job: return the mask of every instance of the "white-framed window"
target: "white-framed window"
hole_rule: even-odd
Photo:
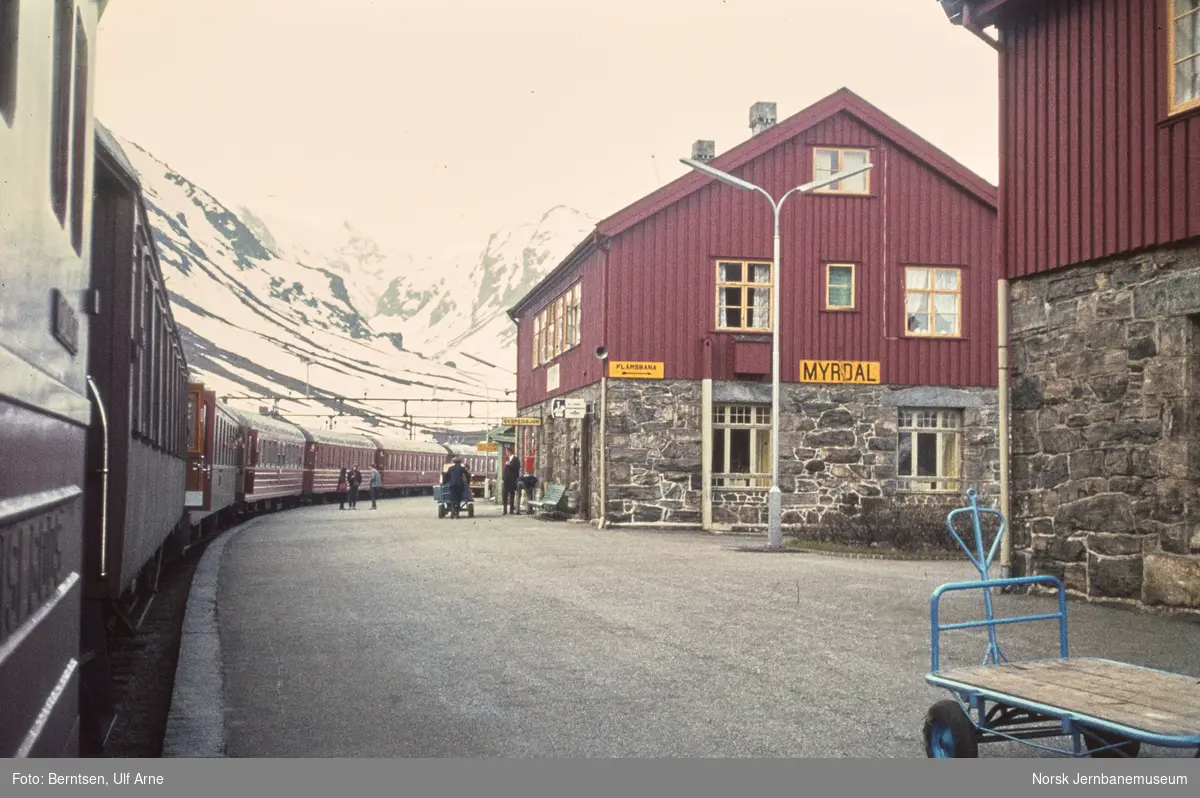
[[[752,331],[771,331],[770,311],[773,286],[772,264],[767,262],[721,260],[717,262],[716,289],[716,329],[734,329]]]
[[[1200,0],[1166,0],[1168,9],[1168,94],[1169,112],[1174,114],[1200,107]]]
[[[855,264],[827,263],[826,271],[825,309],[840,311],[855,309]]]
[[[961,333],[961,305],[962,291],[961,268],[913,267],[905,268],[906,335],[914,337],[959,337]]]
[[[869,161],[870,153],[868,149],[818,147],[813,149],[813,180],[819,180],[843,171],[866,165]],[[869,171],[815,190],[813,193],[865,195],[870,193]]]
[[[534,367],[548,362],[579,344],[581,339],[580,329],[581,321],[581,283],[577,283],[566,291],[556,297],[534,318],[533,331],[533,363]]]
[[[922,491],[956,491],[960,489],[962,424],[962,411],[955,409],[901,409],[899,413],[897,458],[897,473],[898,485],[901,490]]]
[[[771,409],[769,405],[717,405],[713,407],[712,478],[714,487],[735,488],[769,488],[771,483]]]

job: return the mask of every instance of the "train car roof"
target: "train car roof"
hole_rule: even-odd
[[[448,444],[447,446],[455,455],[486,456],[494,455],[494,452],[482,452],[477,450],[476,446],[467,444]]]
[[[298,427],[303,433],[308,441],[312,442],[365,448],[369,447],[373,450],[378,448],[375,442],[361,433],[344,431],[321,429],[315,429],[307,427]]]
[[[273,432],[299,442],[308,441],[302,429],[293,423],[274,417],[246,411],[226,405],[225,408],[248,428]]]
[[[385,436],[369,433],[362,433],[378,444],[380,448],[389,451],[424,453],[435,453],[441,455],[447,455],[445,447],[435,442],[414,440],[398,436]]]
[[[135,187],[140,189],[141,185],[139,175],[115,137],[97,118],[94,122],[96,140],[99,148],[114,161],[117,167],[124,172],[124,177]]]

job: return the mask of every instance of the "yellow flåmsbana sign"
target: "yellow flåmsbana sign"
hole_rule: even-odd
[[[878,384],[880,380],[880,363],[876,362],[801,360],[800,365],[800,382],[856,384]]]
[[[664,373],[664,362],[625,362],[611,361],[609,365],[609,376],[615,378],[663,379]]]

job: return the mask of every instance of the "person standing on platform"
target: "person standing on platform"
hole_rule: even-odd
[[[516,497],[520,472],[520,463],[518,457],[514,454],[503,469],[503,492],[504,514],[520,514],[519,507]]]
[[[377,501],[382,485],[382,477],[375,465],[372,465],[370,473],[370,484],[371,506],[372,510],[377,509]]]

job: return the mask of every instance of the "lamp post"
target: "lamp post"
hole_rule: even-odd
[[[773,278],[771,319],[772,323],[772,409],[771,434],[772,482],[768,496],[768,548],[778,548],[782,545],[781,496],[779,464],[780,436],[780,290],[781,283],[780,264],[780,210],[785,200],[793,193],[807,193],[865,172],[874,166],[870,163],[834,174],[790,189],[777,201],[763,188],[726,173],[700,162],[689,159],[680,159],[681,162],[693,169],[739,189],[758,192],[765,197],[770,204],[774,215],[774,246],[772,268]]]

